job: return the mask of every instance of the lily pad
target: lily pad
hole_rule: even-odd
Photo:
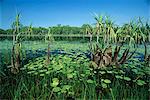
[[[123,79],[127,81],[131,81],[131,78],[127,77],[123,77]]]
[[[51,85],[52,87],[56,87],[59,83],[59,82],[58,78],[54,78],[52,79],[53,83]]]
[[[145,84],[146,84],[146,82],[142,80],[137,80],[136,83],[141,86]]]
[[[104,79],[104,82],[108,84],[112,82],[108,79]]]
[[[86,81],[88,82],[86,83],[90,83],[90,84],[94,83],[94,81],[90,79]]]
[[[53,90],[54,92],[58,92],[62,89],[59,87],[54,87]]]
[[[103,83],[102,82],[102,87],[105,88],[107,88],[107,84]]]

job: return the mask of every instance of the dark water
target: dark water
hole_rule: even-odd
[[[47,54],[46,50],[47,51],[46,49],[39,49],[35,51],[30,50],[26,50],[25,53],[25,57],[24,57],[22,62],[23,64],[27,64],[29,60],[32,60],[39,57],[45,56]],[[80,53],[76,56],[79,57],[80,57],[84,56],[88,58],[91,58],[91,53],[89,51],[85,52],[83,52],[80,50],[72,50],[69,52],[64,52],[66,51],[59,49],[61,50],[54,50],[50,52],[50,55],[66,55],[70,56],[75,55],[78,53]]]
[[[90,59],[91,59],[91,52],[89,51],[84,52],[78,49],[76,50],[72,50],[69,52],[65,52],[64,50],[58,49],[60,50],[54,50],[50,52],[50,55],[66,55],[70,56],[78,54],[77,55],[77,57],[83,57],[84,56]],[[26,56],[24,57],[22,62],[24,63],[22,64],[27,64],[29,60],[32,60],[39,57],[45,56],[47,54],[47,50],[45,49],[39,49],[35,51],[30,50],[26,50],[25,53]],[[144,60],[144,54],[143,53],[135,52],[135,53],[132,58],[137,59],[141,62],[145,61]],[[134,56],[135,55],[137,56]]]
[[[88,58],[91,59],[91,52],[89,51],[84,52],[78,49],[76,50],[72,50],[69,52],[65,52],[64,50],[58,49],[60,50],[54,50],[50,52],[50,55],[69,55],[67,56],[77,55],[77,57],[83,57],[83,56]],[[30,61],[28,60],[32,60],[39,57],[45,56],[47,54],[47,50],[45,49],[39,49],[34,51],[32,50],[25,50],[25,56],[22,61],[22,64],[26,64]],[[144,60],[144,54],[143,53],[135,52],[135,53],[132,58],[139,60],[141,62],[145,61]],[[0,66],[2,66],[2,56],[0,56]],[[0,55],[2,55],[2,52],[0,52]]]

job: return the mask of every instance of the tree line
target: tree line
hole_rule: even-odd
[[[47,34],[50,28],[51,32],[51,34],[56,35],[66,35],[64,36],[71,35],[87,35],[91,38],[88,40],[92,41],[96,36],[96,39],[94,39],[98,42],[100,41],[99,37],[102,36],[103,40],[103,42],[108,43],[110,43],[120,41],[125,41],[139,43],[142,41],[150,41],[150,26],[149,21],[146,21],[140,17],[136,19],[122,25],[123,26],[116,25],[112,19],[108,16],[98,15],[94,15],[95,23],[91,24],[83,24],[82,26],[78,27],[66,25],[63,25],[59,24],[55,26],[47,27],[49,28],[41,27],[34,27],[31,25],[27,26],[23,26],[18,20],[19,24],[18,22],[19,27],[18,28],[19,32],[28,37],[28,38],[33,40],[42,39],[41,35],[42,36],[47,35]],[[14,28],[13,29],[15,22],[10,26],[13,28],[5,30],[4,29],[0,29],[0,34],[4,34],[11,35],[18,34],[18,32],[17,32],[13,34]],[[0,37],[2,39],[6,39],[9,37],[5,36],[7,37],[2,36],[4,37]],[[37,37],[32,37],[32,35],[37,35]],[[79,39],[83,37],[77,37]],[[65,39],[64,37],[61,39]],[[67,37],[66,37],[67,39],[69,38]]]

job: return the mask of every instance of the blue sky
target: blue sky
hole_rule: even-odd
[[[148,18],[150,17],[150,7],[148,1],[150,1],[150,0],[0,0],[0,28],[4,28],[5,29],[9,28],[15,17],[16,12],[21,12],[21,21],[23,25],[28,25],[32,23],[33,26],[40,26],[44,27],[53,26],[58,24],[76,26],[80,26],[85,23],[91,24],[94,23],[93,15],[92,14],[93,12],[99,14],[105,14],[110,15],[115,22],[120,25],[124,23],[129,21],[130,19],[141,16],[147,19]]]

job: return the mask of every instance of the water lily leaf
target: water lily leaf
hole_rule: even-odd
[[[73,72],[73,69],[69,68],[67,70],[68,74],[69,73]]]
[[[114,76],[119,79],[123,79],[123,77],[118,75]]]
[[[62,89],[63,90],[68,90],[72,87],[69,85],[64,85]]]
[[[127,81],[131,81],[131,78],[127,77],[123,77],[123,79]]]
[[[119,73],[115,71],[114,73],[116,74],[120,74]]]
[[[86,75],[90,75],[91,74],[90,70],[87,70],[85,71]]]
[[[47,71],[46,74],[50,74],[51,72],[52,71]]]
[[[85,74],[81,74],[82,77],[85,77]]]
[[[59,82],[58,78],[54,78],[52,79],[53,83],[51,85],[52,87],[56,87],[59,83]]]
[[[125,74],[125,72],[121,70],[120,71],[121,74]]]
[[[62,89],[59,87],[54,87],[53,90],[54,92],[58,92]]]
[[[145,70],[145,74],[146,72],[149,76],[150,74],[150,67],[146,67]],[[149,64],[149,66],[150,66],[150,65]]]
[[[138,72],[138,70],[137,69],[133,69],[131,70],[137,74]]]
[[[107,84],[103,83],[101,84],[103,88],[107,88]]]
[[[67,78],[70,78],[68,79],[73,78],[73,74],[67,74]]]
[[[112,82],[108,79],[104,79],[104,82],[108,84]]]
[[[146,82],[142,80],[137,80],[136,83],[141,86],[145,84],[146,84]]]
[[[114,72],[111,71],[107,71],[107,73],[111,73],[110,74]]]
[[[90,79],[86,81],[88,82],[86,83],[90,83],[90,84],[94,83],[94,81]]]
[[[139,75],[145,75],[145,73],[141,72],[136,73]]]
[[[40,70],[38,71],[42,73],[43,72],[47,72],[47,70],[45,69]]]
[[[44,74],[40,74],[40,76],[44,76]]]
[[[61,70],[63,67],[63,65],[61,64],[53,64],[54,71],[55,70]]]
[[[38,72],[35,72],[34,75],[38,75]]]

